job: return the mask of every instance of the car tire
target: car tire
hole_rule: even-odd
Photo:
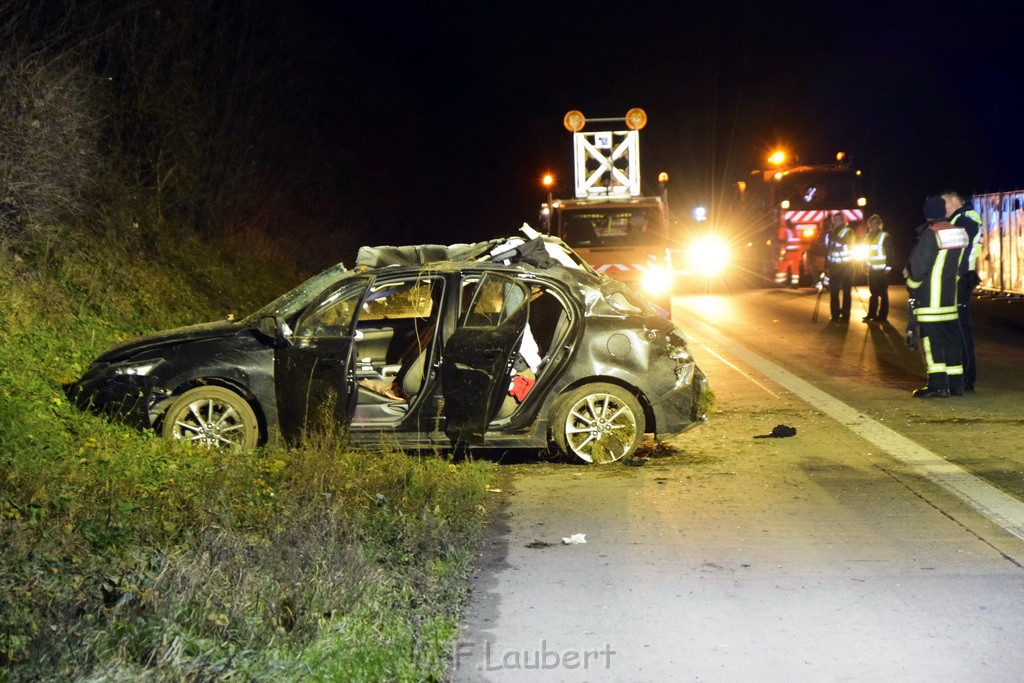
[[[254,448],[258,444],[259,426],[255,412],[246,400],[234,391],[218,386],[201,386],[185,392],[172,403],[164,415],[161,433],[164,438],[182,440],[216,449],[235,449],[246,450]]]
[[[592,463],[604,464],[630,457],[636,450],[645,433],[645,417],[639,401],[631,392],[617,385],[605,383],[594,383],[583,386],[568,393],[557,402],[553,410],[550,424],[552,442],[562,455]]]

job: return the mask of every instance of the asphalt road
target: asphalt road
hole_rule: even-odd
[[[924,381],[923,362],[903,345],[902,294],[893,286],[892,327],[867,326],[856,313],[848,326],[829,325],[826,300],[818,322],[812,322],[813,291],[759,290],[676,298],[673,314],[683,325],[718,400],[707,423],[671,441],[672,449],[639,465],[579,466],[524,462],[503,467],[492,498],[493,525],[481,550],[480,569],[453,656],[452,681],[793,681],[1019,681],[1024,675],[1024,653],[1018,643],[1024,624],[1024,451],[1021,406],[1024,303],[995,299],[976,302],[979,360],[978,392],[961,398],[921,400],[908,395]],[[798,429],[790,438],[758,438],[780,423]],[[575,534],[585,534],[586,544],[562,543]]]

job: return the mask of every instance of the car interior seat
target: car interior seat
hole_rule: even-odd
[[[404,366],[398,377],[402,392],[406,399],[410,401],[420,390],[423,384],[429,352],[430,346],[428,342],[408,365]]]
[[[429,354],[436,328],[432,325],[421,331],[403,354],[401,368],[397,374],[396,379],[406,399],[410,401],[421,389],[425,378]]]
[[[519,373],[527,378],[536,379],[543,374],[553,351],[563,342],[569,326],[569,316],[562,303],[551,295],[543,296],[531,303],[530,327],[541,354],[541,361],[536,373],[530,370],[525,370]],[[498,420],[509,418],[517,409],[520,404],[512,395],[505,395],[494,417]]]
[[[431,325],[418,331],[406,348],[397,358],[398,371],[392,376],[386,376],[382,383],[392,377],[402,396],[395,399],[365,385],[359,385],[358,405],[373,405],[390,404],[404,407],[421,389],[435,327]]]

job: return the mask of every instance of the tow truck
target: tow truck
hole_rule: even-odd
[[[551,194],[541,208],[541,217],[549,233],[557,235],[597,271],[611,278],[628,283],[665,311],[671,311],[671,297],[684,277],[694,272],[711,272],[723,266],[728,254],[716,243],[701,243],[700,256],[692,257],[676,235],[669,213],[667,191],[668,173],[659,173],[657,194],[644,194],[641,189],[639,149],[639,131],[646,125],[647,115],[641,108],[632,108],[621,118],[600,118],[587,120],[579,110],[568,111],[563,120],[564,127],[573,134],[574,164],[574,198],[553,200]],[[618,129],[583,130],[588,123],[619,123]]]

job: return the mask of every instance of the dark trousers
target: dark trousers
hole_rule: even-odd
[[[830,265],[829,270],[830,311],[832,319],[842,318],[849,319],[851,308],[852,283],[853,279],[853,266],[848,264]]]
[[[959,320],[942,322],[919,322],[921,341],[928,377],[928,388],[933,389],[948,390],[954,392],[963,391],[964,381],[962,358],[962,344]]]
[[[889,283],[889,273],[884,270],[879,270],[869,269],[867,275],[869,291],[868,317],[881,321],[887,320],[889,305],[888,289]]]
[[[973,389],[976,381],[976,368],[975,349],[971,318],[971,308],[970,303],[974,287],[970,286],[971,283],[960,279],[958,283],[958,312],[961,331],[962,347],[962,356],[964,371],[964,386]]]

